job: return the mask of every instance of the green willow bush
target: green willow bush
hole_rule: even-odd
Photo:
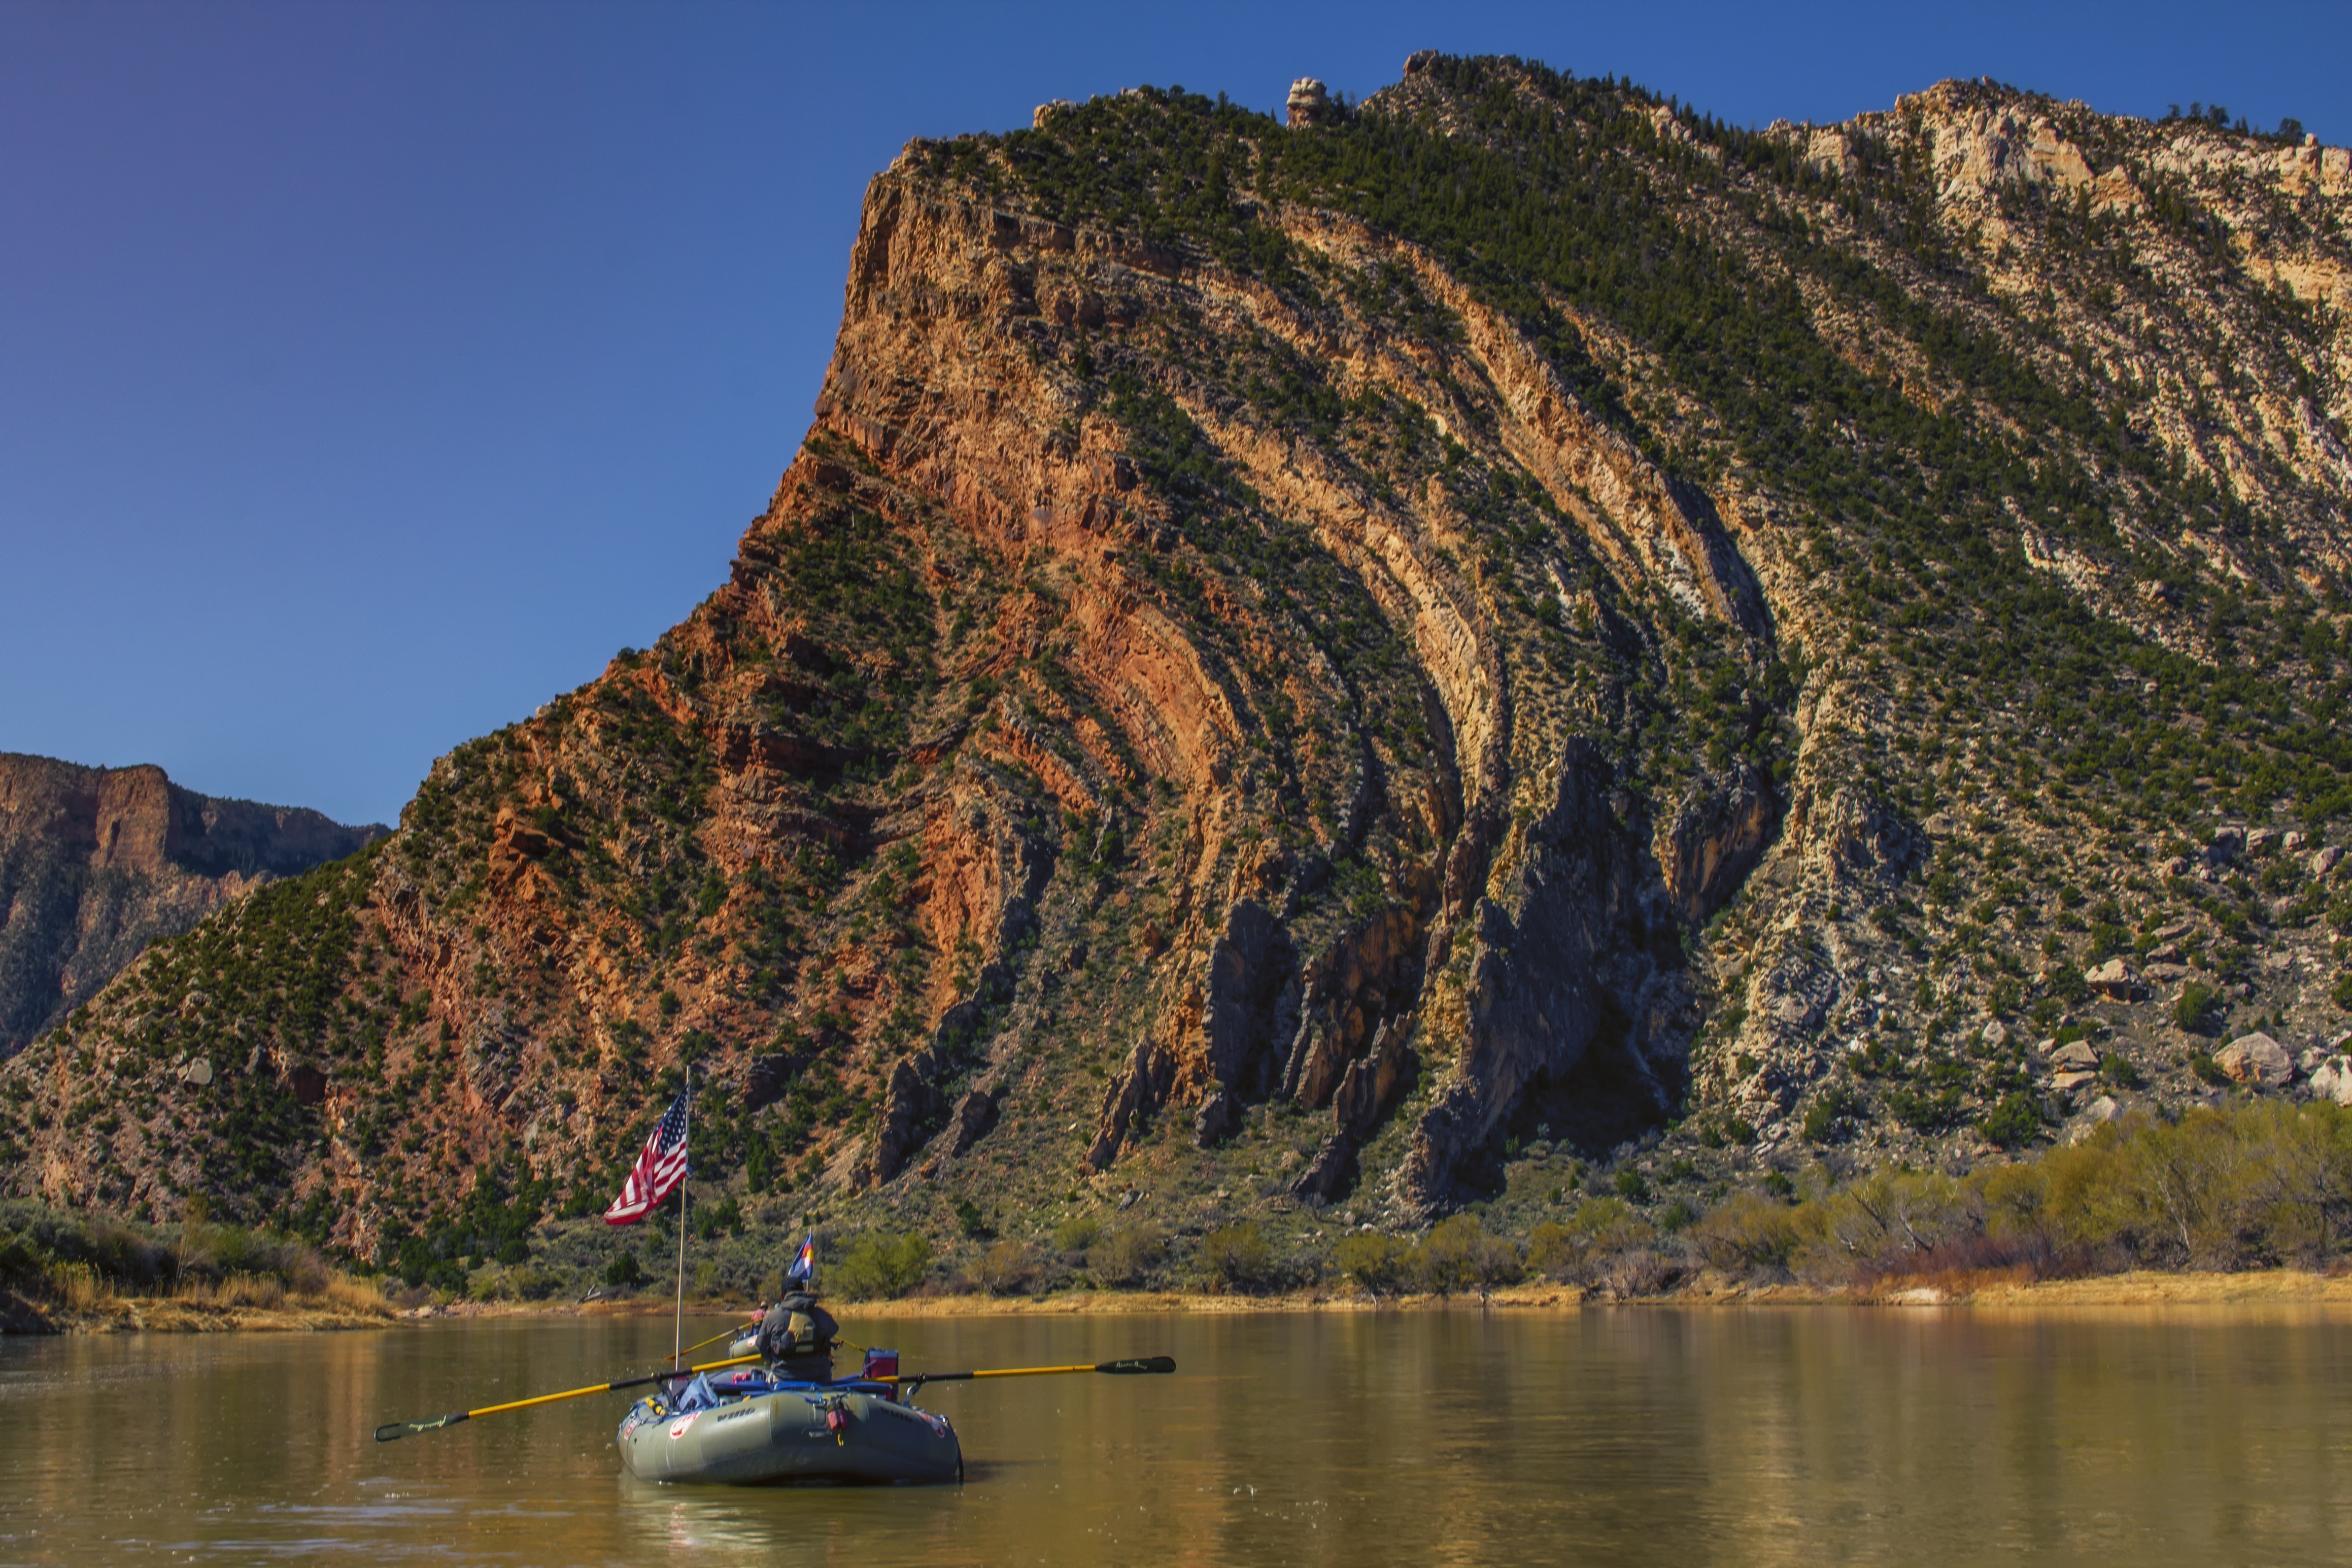
[[[53,1294],[55,1281],[76,1269],[121,1295],[149,1295],[184,1287],[219,1286],[234,1279],[271,1280],[290,1295],[315,1296],[326,1291],[334,1275],[317,1250],[299,1237],[193,1219],[176,1226],[156,1226],[49,1207],[32,1199],[0,1199],[0,1288],[33,1296]]]
[[[1423,1287],[1439,1296],[1475,1291],[1483,1300],[1497,1287],[1517,1282],[1525,1271],[1517,1245],[1507,1238],[1488,1234],[1476,1215],[1465,1214],[1453,1216],[1436,1226],[1417,1249],[1414,1263]]]
[[[883,1300],[907,1295],[928,1276],[932,1258],[931,1243],[920,1234],[868,1233],[853,1243],[832,1270],[827,1285],[837,1295],[853,1300]]]
[[[1411,1289],[1415,1279],[1412,1248],[1398,1238],[1378,1232],[1359,1232],[1343,1237],[1332,1250],[1331,1264],[1345,1279],[1376,1300],[1402,1294]]]
[[[2013,1279],[2057,1278],[2131,1268],[2234,1270],[2284,1266],[2322,1268],[2352,1254],[2352,1108],[2263,1100],[2167,1117],[2129,1112],[2074,1143],[1960,1176],[1890,1169],[1840,1182],[1822,1167],[1730,1193],[1681,1228],[1663,1235],[1637,1208],[1616,1195],[1584,1199],[1565,1219],[1539,1222],[1522,1243],[1486,1233],[1475,1215],[1450,1217],[1417,1244],[1370,1231],[1342,1237],[1327,1259],[1331,1270],[1375,1299],[1419,1290],[1438,1295],[1489,1290],[1528,1276],[1634,1295],[1665,1289],[1694,1268],[1745,1282],[1869,1288],[1905,1278],[2005,1274]]]
[[[1894,1276],[1988,1268],[2015,1269],[2037,1277],[2147,1268],[2232,1270],[2270,1266],[2323,1267],[2352,1252],[2352,1110],[2331,1103],[2260,1100],[2221,1109],[2194,1108],[2176,1119],[2134,1114],[2106,1124],[2079,1142],[1959,1179],[1934,1173],[1883,1172],[1796,1200],[1755,1189],[1731,1194],[1676,1238],[1696,1262],[1725,1274],[1757,1279],[1801,1279],[1822,1284],[1863,1283]],[[1576,1254],[1538,1252],[1546,1271],[1565,1278],[1594,1278],[1610,1252],[1656,1247],[1655,1238],[1625,1237]]]
[[[1261,1227],[1255,1221],[1243,1221],[1210,1231],[1201,1241],[1201,1260],[1213,1284],[1219,1289],[1238,1293],[1253,1293],[1273,1288],[1279,1271],[1274,1255]]]
[[[1088,1247],[1087,1263],[1101,1284],[1113,1288],[1143,1286],[1165,1258],[1167,1248],[1165,1235],[1156,1225],[1139,1223],[1102,1237]]]

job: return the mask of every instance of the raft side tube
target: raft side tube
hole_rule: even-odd
[[[784,1389],[684,1414],[667,1413],[648,1400],[633,1408],[615,1438],[630,1473],[647,1481],[738,1485],[803,1480],[897,1482],[951,1480],[961,1473],[961,1445],[947,1417],[896,1402],[880,1391],[837,1387]]]

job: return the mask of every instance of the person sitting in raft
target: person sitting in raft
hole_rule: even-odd
[[[818,1302],[814,1288],[814,1234],[805,1240],[782,1280],[779,1298],[767,1310],[758,1331],[757,1350],[783,1379],[827,1383],[832,1378],[832,1354],[838,1332],[838,1322]]]

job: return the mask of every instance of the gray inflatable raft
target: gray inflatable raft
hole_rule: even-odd
[[[769,1391],[726,1397],[700,1408],[674,1412],[661,1399],[640,1400],[623,1421],[616,1440],[629,1472],[646,1481],[751,1484],[801,1481],[939,1482],[961,1479],[961,1445],[947,1417],[897,1400],[887,1384],[849,1383],[812,1385],[787,1384]]]

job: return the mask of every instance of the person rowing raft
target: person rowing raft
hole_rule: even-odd
[[[730,1346],[730,1354],[746,1357],[757,1355],[768,1363],[775,1375],[788,1380],[824,1383],[832,1381],[832,1355],[838,1340],[838,1322],[819,1304],[815,1280],[814,1237],[812,1232],[782,1272],[775,1302],[763,1305]]]
[[[766,1311],[756,1331],[755,1349],[780,1378],[826,1384],[833,1379],[833,1352],[838,1339],[838,1323],[820,1303],[814,1291],[806,1284],[795,1285],[788,1273],[779,1298]]]

